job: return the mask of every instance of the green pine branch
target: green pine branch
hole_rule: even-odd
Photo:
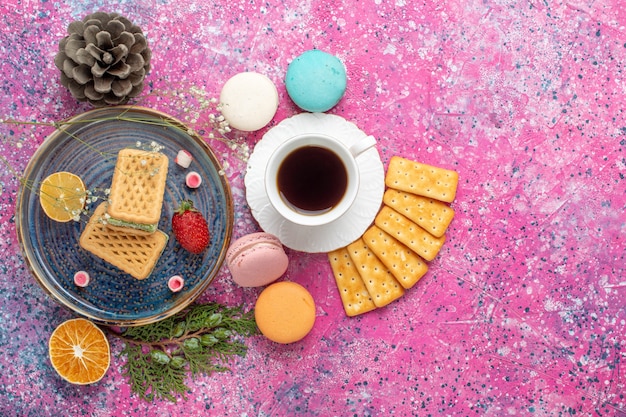
[[[222,372],[229,371],[228,362],[234,356],[246,356],[247,348],[243,339],[258,333],[253,311],[244,312],[241,307],[228,307],[216,303],[194,304],[184,311],[158,322],[149,325],[127,328],[120,334],[114,334],[125,342],[125,346],[118,357],[127,357],[123,369],[123,375],[128,377],[132,392],[147,401],[158,399],[176,402],[178,395],[186,400],[185,394],[189,389],[185,382],[188,375],[194,378],[200,375],[210,375],[214,372]]]

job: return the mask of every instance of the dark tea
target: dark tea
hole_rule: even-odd
[[[317,214],[328,211],[337,205],[343,197],[347,188],[347,171],[341,159],[331,150],[317,146],[304,146],[293,151],[285,157],[278,170],[277,179],[278,190],[284,200],[296,210],[304,213]]]

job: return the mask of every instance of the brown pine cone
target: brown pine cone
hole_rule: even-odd
[[[126,18],[116,13],[97,12],[86,16],[82,21],[74,21],[68,27],[68,35],[59,42],[59,50],[54,60],[56,67],[61,70],[61,83],[68,88],[74,97],[81,101],[88,101],[97,106],[125,104],[130,98],[138,96],[143,88],[143,81],[150,68],[151,51],[141,28],[135,25]]]

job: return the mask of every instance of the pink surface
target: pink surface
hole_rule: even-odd
[[[69,22],[99,9],[123,13],[145,30],[153,53],[152,68],[139,103],[182,118],[202,134],[224,162],[237,207],[234,238],[259,230],[246,204],[243,180],[246,158],[265,131],[228,137],[238,140],[234,146],[209,137],[207,99],[218,96],[222,83],[240,71],[257,71],[270,77],[278,87],[281,103],[271,126],[299,112],[286,95],[283,79],[289,61],[313,46],[339,56],[348,69],[348,92],[331,112],[347,118],[377,139],[384,164],[395,154],[460,172],[460,182],[446,244],[425,277],[398,302],[358,318],[345,317],[325,255],[291,252],[286,279],[305,285],[318,304],[314,330],[300,343],[280,347],[258,336],[249,340],[249,355],[232,363],[232,372],[191,380],[187,401],[145,403],[132,394],[115,358],[105,379],[92,386],[76,387],[61,381],[47,359],[47,340],[54,327],[74,314],[60,308],[36,284],[26,268],[15,239],[14,210],[19,174],[51,128],[1,124],[0,155],[11,163],[0,175],[0,415],[87,415],[91,416],[172,415],[250,416],[525,415],[626,415],[626,278],[625,274],[626,130],[625,114],[626,8],[621,0],[551,2],[541,1],[458,1],[434,2],[366,0],[171,1],[167,0],[31,1],[4,0],[1,5],[0,118],[50,122],[86,111],[61,85],[52,59]],[[242,289],[232,283],[226,267],[201,300],[253,306],[260,289]],[[110,340],[114,355],[123,348],[120,340]]]

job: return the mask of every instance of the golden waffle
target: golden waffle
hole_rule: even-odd
[[[141,226],[150,225],[156,226],[160,220],[169,162],[167,157],[163,153],[146,151],[137,149],[124,149],[119,152],[110,190],[109,205],[107,212],[114,221],[120,222],[129,227],[137,226],[140,230]]]
[[[106,209],[106,203],[102,203],[97,207],[82,233],[79,242],[81,247],[107,262],[117,267],[137,279],[144,279],[149,276],[158,260],[168,241],[168,235],[159,230],[149,235],[139,235],[122,232],[109,228],[103,220]]]

